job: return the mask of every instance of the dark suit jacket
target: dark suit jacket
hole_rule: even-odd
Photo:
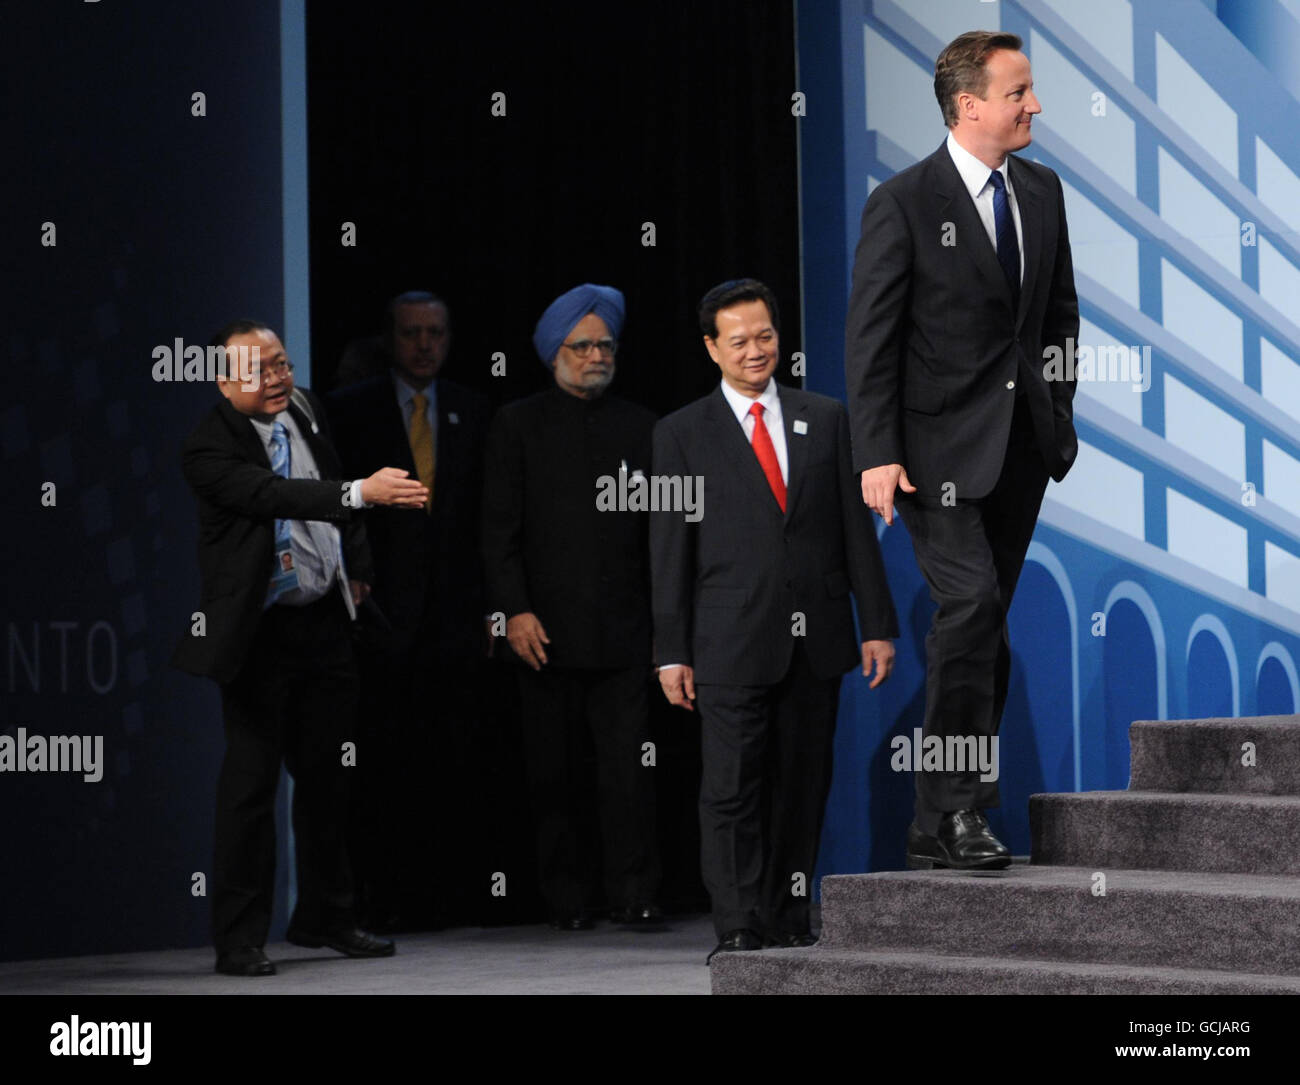
[[[547,657],[554,666],[581,668],[648,667],[652,659],[646,512],[598,510],[596,501],[598,479],[605,474],[617,478],[622,462],[649,475],[651,434],[656,418],[651,411],[608,394],[585,401],[554,387],[500,408],[491,428],[486,468],[483,513],[483,546],[490,608],[511,616],[530,611],[536,614],[550,638]]]
[[[1062,480],[1078,451],[1071,413],[1075,382],[1044,379],[1044,350],[1077,338],[1079,322],[1061,184],[1052,169],[1011,155],[1008,168],[1022,220],[1023,274],[1018,310],[1012,313],[1012,295],[978,213],[944,144],[935,153],[876,187],[864,207],[847,320],[846,343],[847,394],[856,470],[900,462],[922,494],[939,499],[945,482],[954,482],[956,498],[982,498],[992,489],[1002,467],[1016,394],[1027,395],[1039,447],[1053,479]]]
[[[377,507],[365,510],[363,516],[374,562],[373,597],[394,630],[391,648],[402,655],[417,642],[444,662],[482,658],[484,605],[479,530],[483,461],[490,408],[486,397],[442,378],[436,381],[437,428],[433,506],[430,515],[412,509]],[[366,477],[384,466],[402,468],[417,476],[407,431],[391,376],[387,373],[335,392],[327,401],[334,437],[346,473],[351,477]]]
[[[175,667],[226,684],[239,674],[264,607],[274,559],[274,520],[279,519],[321,520],[336,523],[341,529],[347,575],[368,582],[373,574],[365,534],[358,518],[343,502],[346,486],[318,399],[305,390],[321,432],[313,434],[311,422],[295,404],[288,408],[313,453],[321,479],[283,479],[272,471],[267,453],[250,420],[223,398],[200,421],[183,444],[182,471],[198,501],[201,596],[199,608],[206,617],[205,636],[184,635],[172,659]]]
[[[853,591],[862,640],[896,638],[898,629],[874,529],[851,466],[848,420],[841,403],[815,393],[779,388],[789,460],[786,511],[783,515],[756,457],[720,389],[663,419],[654,430],[654,470],[657,475],[704,476],[704,503],[700,522],[688,523],[680,512],[651,513],[651,551],[655,645],[658,661],[693,665],[696,683],[771,685],[785,676],[793,656],[795,612],[802,612],[809,661],[817,678],[839,676],[862,660],[848,595]],[[807,431],[795,432],[797,420]]]

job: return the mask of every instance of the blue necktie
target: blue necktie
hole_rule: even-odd
[[[291,552],[291,530],[290,521],[286,519],[275,519],[275,546],[276,556],[273,577],[265,606],[270,606],[282,595],[298,586],[296,571],[287,574],[281,567],[280,556],[283,552]],[[289,478],[291,461],[288,427],[277,421],[273,426],[270,448],[271,469],[280,477]]]
[[[1000,171],[994,170],[991,175],[990,180],[994,188],[993,199],[997,258],[1012,292],[1013,308],[1018,306],[1020,287],[1020,257],[1013,218],[1010,209],[1003,177]]]

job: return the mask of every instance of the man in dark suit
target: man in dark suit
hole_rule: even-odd
[[[591,791],[597,795],[607,903],[616,922],[649,927],[663,921],[656,901],[661,871],[656,839],[653,775],[642,746],[649,740],[649,684],[652,676],[646,512],[599,508],[601,480],[648,473],[653,413],[607,393],[624,316],[623,294],[614,288],[583,283],[553,301],[537,324],[533,345],[554,374],[554,388],[501,408],[491,428],[485,477],[483,539],[489,606],[506,614],[508,643],[517,658],[525,754],[536,827],[539,877],[556,928],[567,930],[590,929],[597,854]],[[586,763],[594,753],[595,772]]]
[[[354,855],[367,913],[380,927],[430,928],[467,918],[488,882],[475,874],[475,776],[471,745],[482,698],[481,671],[487,648],[479,532],[482,468],[489,412],[487,398],[439,376],[451,339],[447,304],[433,294],[413,291],[395,297],[387,306],[384,335],[392,370],[336,392],[327,405],[345,475],[364,476],[389,463],[406,469],[433,492],[424,515],[413,516],[403,508],[379,508],[366,512],[366,530],[374,560],[373,599],[392,631],[362,657],[363,702],[359,725],[370,756],[357,766],[361,775]]]
[[[1011,154],[1029,144],[1032,117],[1041,111],[1017,36],[980,31],[963,34],[947,46],[936,61],[935,91],[950,133],[935,153],[878,186],[865,205],[847,322],[846,375],[856,469],[862,470],[862,500],[890,523],[897,503],[937,608],[927,641],[926,737],[972,736],[986,744],[997,733],[1007,693],[1011,660],[1006,618],[1049,477],[1062,480],[1078,450],[1072,419],[1073,371],[1060,364],[1077,338],[1079,323],[1061,184],[1051,169]],[[906,838],[909,867],[1000,868],[1011,862],[1007,848],[993,835],[981,810],[998,805],[997,782],[980,781],[978,770],[947,763],[941,771],[917,773],[915,819]]]
[[[182,669],[220,683],[227,748],[218,781],[213,878],[213,928],[218,972],[248,977],[275,973],[263,950],[270,923],[275,857],[274,802],[282,759],[294,779],[293,814],[299,895],[287,936],[295,945],[328,946],[354,958],[392,955],[394,946],[357,928],[344,838],[348,788],[348,750],[357,685],[349,629],[355,606],[369,590],[370,556],[355,511],[367,503],[420,508],[428,490],[401,470],[385,468],[364,479],[343,480],[317,400],[293,387],[292,366],[276,333],[256,320],[227,324],[212,344],[240,354],[223,356],[218,384],[223,399],[201,420],[183,445],[183,472],[199,503],[202,602],[173,660]]]
[[[703,500],[697,516],[662,507],[650,517],[655,644],[662,688],[669,702],[701,713],[703,775],[700,802],[703,877],[711,897],[719,952],[811,944],[809,896],[831,776],[832,744],[842,674],[859,663],[875,689],[891,672],[897,624],[870,515],[861,504],[851,467],[847,417],[841,404],[824,396],[779,386],[772,377],[779,359],[777,305],[763,283],[749,279],[722,283],[705,295],[698,310],[706,348],[723,376],[718,390],[663,419],[654,429],[654,479],[702,480]],[[850,591],[856,603],[859,635],[855,636]]]

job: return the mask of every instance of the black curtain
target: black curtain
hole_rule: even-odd
[[[313,385],[327,391],[346,344],[379,331],[385,300],[406,289],[429,289],[448,299],[454,341],[444,375],[488,394],[497,404],[540,389],[551,381],[530,344],[535,320],[556,295],[583,281],[612,284],[624,291],[629,306],[613,391],[664,414],[712,390],[720,376],[703,347],[694,308],[705,290],[724,279],[753,275],[769,283],[782,305],[782,375],[800,344],[793,6],[789,3],[718,0],[640,5],[580,0],[562,5],[310,5],[307,14]],[[658,746],[658,819],[665,870],[661,901],[672,912],[708,908],[698,872],[698,721],[657,699],[652,734]],[[513,684],[501,674],[485,712],[479,755],[488,819],[477,838],[491,869],[530,870],[531,851]],[[527,878],[521,892],[487,902],[480,918],[487,923],[535,920],[541,904]],[[355,224],[356,246],[341,244],[344,222]],[[493,377],[493,356],[504,353],[507,373]],[[504,116],[492,115],[496,94],[504,95]]]
[[[402,289],[432,289],[450,301],[454,340],[445,376],[487,392],[498,403],[536,390],[550,379],[531,348],[531,329],[554,296],[585,280],[616,285],[626,293],[629,307],[614,392],[665,413],[707,392],[719,379],[701,344],[694,309],[704,290],[723,279],[753,275],[773,286],[782,307],[782,374],[800,345],[793,6],[788,1],[709,0],[640,5],[580,0],[559,5],[308,5],[311,275],[314,384],[327,390],[345,344],[379,328],[384,301]],[[356,247],[341,245],[343,222],[356,225]],[[506,376],[490,374],[495,352],[506,354]],[[504,94],[505,116],[493,116],[493,94]],[[643,245],[646,222],[655,224],[654,246]]]

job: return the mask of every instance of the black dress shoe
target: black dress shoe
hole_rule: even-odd
[[[359,928],[342,928],[330,931],[314,932],[290,927],[285,938],[292,944],[308,948],[328,947],[349,957],[358,958],[372,958],[393,956],[395,952],[394,941],[378,938]]]
[[[783,948],[802,948],[814,946],[818,939],[809,932],[779,932],[768,937],[766,941],[766,947]]]
[[[664,915],[662,911],[656,904],[648,903],[640,905],[617,909],[611,912],[610,920],[618,925],[640,927],[658,927],[664,924]]]
[[[706,959],[707,965],[715,955],[721,952],[754,951],[764,948],[763,939],[751,929],[737,929],[725,933],[715,948]]]
[[[237,976],[252,977],[276,975],[276,967],[266,956],[261,947],[241,947],[236,949],[218,953],[215,969],[218,973]]]
[[[550,926],[555,930],[576,932],[594,929],[594,920],[587,914],[583,912],[574,913],[557,913],[550,919]]]
[[[914,822],[909,828],[907,839],[907,866],[911,869],[949,868],[958,870],[1003,869],[1011,864],[1010,852],[991,831],[983,814],[979,810],[969,809],[945,814],[940,823],[937,836],[929,836],[921,832]]]

